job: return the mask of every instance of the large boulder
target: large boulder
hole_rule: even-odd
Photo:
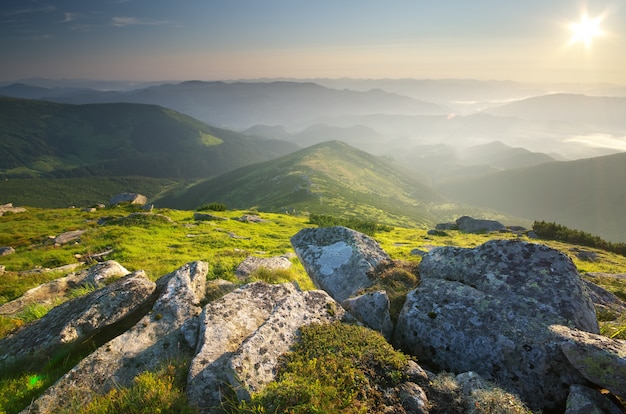
[[[125,203],[140,205],[144,205],[147,201],[147,197],[143,195],[136,193],[121,193],[112,197],[109,201],[109,205],[115,205]]]
[[[337,301],[341,302],[352,296],[361,289],[372,286],[373,282],[368,275],[382,260],[391,260],[387,253],[383,251],[376,241],[363,234],[348,228],[339,226],[324,228],[305,228],[291,238],[291,243],[297,255],[315,286],[326,291]]]
[[[155,289],[155,283],[151,281],[141,271],[129,275],[105,287],[86,295],[67,302],[54,308],[43,317],[0,340],[0,360],[7,362],[15,362],[23,358],[48,359],[57,351],[63,347],[70,347],[79,345],[87,340],[96,336],[108,329],[121,324],[134,313],[138,311],[150,297]]]
[[[390,303],[389,298],[386,292],[384,290],[367,293],[344,300],[341,304],[346,310],[360,322],[369,328],[381,333],[387,340],[391,340],[394,328],[390,315]]]
[[[584,375],[589,381],[610,391],[626,400],[626,341],[614,339],[573,329],[563,326],[552,326],[551,330],[563,341],[560,343],[561,349],[570,363]]]
[[[564,414],[623,414],[623,411],[619,408],[608,398],[597,390],[585,386],[583,385],[575,384],[570,387],[570,392],[568,397]]]
[[[235,392],[238,399],[248,399],[252,392],[258,391],[275,378],[280,356],[288,351],[296,341],[298,329],[303,325],[313,323],[329,323],[342,318],[344,312],[329,295],[322,291],[301,291],[293,284],[272,285],[262,282],[255,282],[236,290],[205,306],[201,315],[199,341],[196,355],[193,359],[189,370],[187,391],[190,400],[204,413],[212,413]]]
[[[518,241],[493,240],[473,249],[442,247],[433,250],[422,259],[419,268],[421,284],[408,294],[394,334],[395,345],[441,369],[456,372],[475,371],[487,380],[495,380],[506,389],[519,395],[534,409],[550,410],[564,408],[569,384],[585,382],[583,376],[568,363],[549,327],[556,323],[595,333],[599,331],[593,305],[586,292],[581,278],[571,260],[561,253],[545,246]]]
[[[456,224],[460,232],[467,233],[485,233],[503,230],[505,229],[505,226],[501,223],[497,221],[493,220],[475,219],[471,217],[467,216],[463,216],[456,220]]]
[[[81,405],[91,400],[95,395],[104,394],[116,387],[129,387],[136,376],[143,372],[154,370],[166,361],[191,353],[189,342],[195,343],[197,339],[197,316],[201,310],[199,303],[204,298],[208,268],[208,263],[199,261],[187,264],[173,272],[158,279],[152,308],[145,309],[145,315],[133,326],[122,334],[107,342],[81,361],[27,408],[29,413],[47,413],[61,411],[70,402]]]

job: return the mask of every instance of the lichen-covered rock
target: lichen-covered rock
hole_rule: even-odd
[[[182,328],[200,313],[199,303],[204,296],[208,264],[200,261],[187,264],[173,272],[162,277],[156,283],[155,301],[150,311],[132,327],[122,334],[107,342],[81,361],[27,408],[28,413],[44,413],[57,412],[68,403],[83,404],[90,400],[97,394],[103,394],[115,387],[129,387],[136,376],[145,371],[153,370],[169,359],[190,353],[189,345]]]
[[[87,269],[72,273],[66,276],[46,283],[31,289],[24,293],[21,297],[0,306],[0,315],[14,315],[25,310],[26,307],[35,303],[42,305],[49,305],[55,303],[55,301],[64,296],[72,289],[84,286],[88,286],[101,287],[112,279],[126,275],[130,272],[115,261],[110,260],[105,262],[99,263]]]
[[[139,309],[149,299],[155,288],[155,283],[151,281],[141,271],[129,275],[103,288],[55,307],[43,317],[0,340],[0,360],[6,362],[15,361],[25,357],[34,358],[48,358],[63,346],[73,346],[95,336],[128,318]]]
[[[57,244],[66,244],[70,242],[79,240],[82,235],[87,231],[85,230],[74,230],[72,231],[68,231],[63,233],[59,235],[54,238],[54,243]]]
[[[623,412],[610,400],[596,390],[579,384],[575,384],[570,387],[570,392],[568,397],[564,414],[622,414]]]
[[[596,308],[599,319],[602,314],[602,320],[611,320],[616,318],[622,314],[626,314],[626,303],[614,294],[595,284],[601,280],[599,279],[612,280],[620,284],[623,279],[626,279],[626,275],[599,273],[586,273],[585,276],[588,280],[584,281],[590,297]]]
[[[428,414],[429,410],[429,402],[425,392],[420,386],[412,382],[404,382],[397,387],[400,400],[406,413],[415,414]]]
[[[337,226],[325,228],[305,228],[291,238],[291,243],[297,255],[315,286],[326,291],[336,300],[340,302],[352,296],[361,289],[372,286],[373,282],[368,276],[368,272],[372,271],[380,261],[391,260],[387,253],[383,251],[376,241],[363,234],[345,227]]]
[[[322,291],[301,291],[293,284],[272,285],[262,282],[256,282],[240,288],[205,306],[201,315],[199,342],[196,355],[193,359],[189,370],[187,391],[190,400],[204,412],[210,413],[235,391],[239,399],[249,398],[251,392],[258,391],[275,378],[279,357],[295,343],[298,329],[305,324],[330,322],[341,319],[344,312],[329,295]]]
[[[283,269],[289,269],[292,265],[291,261],[286,256],[279,256],[264,258],[252,256],[248,256],[243,262],[239,264],[235,270],[235,275],[239,278],[244,279],[258,269],[263,268],[270,270]]]
[[[503,230],[506,228],[502,223],[494,220],[475,219],[471,217],[467,216],[463,216],[456,220],[456,224],[459,231],[465,233],[485,233]]]
[[[370,329],[380,332],[387,340],[391,340],[393,332],[394,326],[391,320],[389,311],[390,305],[388,294],[384,291],[375,291],[344,300],[341,304],[353,317]]]
[[[626,398],[626,341],[614,339],[577,330],[562,326],[552,326],[551,331],[555,333],[558,338],[562,339],[560,347],[570,363],[577,369],[591,382],[607,389],[622,398]]]
[[[495,380],[506,389],[518,395],[534,409],[555,409],[564,407],[568,389],[562,386],[584,381],[580,373],[568,363],[549,329],[549,325],[562,324],[597,333],[599,329],[595,316],[595,311],[576,268],[567,256],[545,246],[518,241],[494,240],[473,249],[445,247],[435,249],[423,258],[419,268],[421,284],[408,294],[394,334],[395,345],[444,370],[455,372],[475,371],[487,380]]]

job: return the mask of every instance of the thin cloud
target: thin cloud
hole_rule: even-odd
[[[65,12],[64,15],[64,19],[59,23],[68,23],[74,21],[79,17],[80,17],[80,14],[78,13]]]
[[[40,13],[50,13],[55,11],[58,9],[54,6],[46,6],[42,7],[36,8],[18,9],[16,10],[4,11],[2,14],[6,16],[16,16],[25,14]]]
[[[142,25],[154,26],[159,25],[168,25],[172,22],[161,20],[154,20],[144,19],[132,17],[113,17],[112,20],[114,26],[119,27],[133,26]]]

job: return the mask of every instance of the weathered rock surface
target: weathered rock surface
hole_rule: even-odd
[[[421,284],[407,295],[407,300],[399,317],[394,336],[395,345],[444,370],[456,372],[474,371],[489,380],[495,380],[506,389],[521,396],[533,409],[554,409],[564,406],[567,395],[566,385],[585,382],[583,376],[568,363],[549,329],[550,324],[563,324],[595,333],[599,330],[593,305],[586,292],[579,274],[569,258],[557,251],[544,246],[517,241],[493,240],[473,249],[445,247],[435,249],[423,258],[419,268]]]
[[[248,256],[243,262],[239,264],[235,270],[235,275],[239,278],[244,279],[258,269],[263,268],[270,270],[283,269],[289,269],[292,265],[291,261],[286,256],[279,256],[264,258],[252,256]]]
[[[0,247],[0,256],[4,256],[8,255],[13,254],[15,253],[15,249],[13,247],[7,246],[4,246]]]
[[[626,398],[626,341],[614,339],[573,329],[563,326],[552,326],[551,330],[561,339],[560,346],[568,361],[591,382],[608,390],[622,398]]]
[[[110,279],[126,275],[130,272],[115,261],[107,261],[95,265],[87,269],[75,273],[71,273],[64,277],[51,281],[29,290],[20,297],[12,301],[6,303],[0,306],[0,315],[14,315],[22,311],[28,306],[35,303],[43,305],[48,305],[53,303],[59,298],[63,297],[72,289],[84,286],[91,285],[95,287],[101,287]]]
[[[26,209],[22,207],[14,207],[12,203],[8,203],[0,205],[0,216],[4,215],[6,212],[15,213],[26,212]]]
[[[564,414],[623,414],[622,410],[620,409],[609,399],[596,390],[590,388],[583,385],[575,384],[570,387],[570,392],[568,397]]]
[[[205,213],[195,212],[193,218],[194,220],[199,221],[225,221],[230,220],[226,217],[218,216],[213,214]]]
[[[51,387],[25,411],[31,413],[44,413],[55,412],[71,401],[82,403],[89,401],[96,394],[104,394],[114,387],[129,387],[136,376],[142,372],[155,369],[166,360],[190,351],[185,333],[193,335],[193,321],[200,312],[199,303],[204,297],[208,264],[204,262],[192,262],[160,278],[157,282],[156,294],[158,296],[151,311],[130,329],[105,344],[84,359]]]
[[[57,244],[65,244],[69,243],[73,241],[79,240],[82,235],[86,233],[86,230],[74,230],[72,231],[68,231],[63,233],[59,235],[54,238],[54,243]]]
[[[200,317],[200,332],[197,353],[191,364],[188,377],[188,397],[204,412],[209,413],[223,402],[223,398],[235,390],[239,398],[249,398],[250,393],[259,390],[274,379],[279,357],[295,343],[298,329],[303,325],[315,322],[324,323],[341,319],[344,312],[324,291],[299,291],[294,284],[270,285],[260,281],[240,288],[205,306]]]
[[[154,291],[156,285],[146,277],[144,273],[140,271],[129,275],[103,288],[65,303],[54,308],[40,319],[23,327],[16,332],[0,340],[0,360],[12,362],[26,357],[45,358],[50,358],[54,352],[62,347],[78,344],[123,321],[142,307]]]
[[[109,201],[109,205],[115,205],[123,203],[127,203],[139,205],[144,205],[147,201],[146,196],[136,193],[121,193],[112,197]]]
[[[291,238],[291,243],[297,255],[315,286],[326,291],[337,301],[341,302],[352,296],[361,289],[372,286],[373,282],[368,276],[368,272],[372,271],[380,261],[391,260],[387,253],[383,251],[377,242],[365,235],[345,227],[337,226],[336,227],[303,229]]]
[[[596,283],[600,282],[600,279],[612,279],[619,283],[626,278],[626,275],[620,274],[594,273],[588,273],[584,276],[590,280],[585,280],[585,285],[590,297],[594,304],[598,312],[598,316],[602,315],[603,320],[610,320],[612,317],[616,318],[620,315],[626,313],[626,303],[614,294],[599,286]]]
[[[388,296],[385,291],[375,291],[344,300],[341,304],[346,310],[360,322],[369,328],[379,332],[388,340],[391,340],[394,328],[389,312],[390,304]]]
[[[474,219],[474,218],[467,216],[463,216],[456,220],[456,223],[460,232],[467,233],[486,233],[496,231],[504,230],[505,226],[501,223],[497,221],[493,220]]]

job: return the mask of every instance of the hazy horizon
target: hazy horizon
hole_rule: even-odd
[[[322,1],[311,3],[272,0],[265,2],[248,0],[235,2],[189,1],[183,5],[163,0],[108,0],[95,3],[76,0],[27,1],[7,0],[0,7],[0,54],[4,62],[0,69],[0,79],[6,81],[36,77],[52,79],[87,79],[117,81],[152,81],[346,78],[359,79],[449,79],[506,80],[529,83],[593,83],[626,84],[626,4],[621,1],[576,2],[557,0],[547,3],[536,0],[508,3],[486,0],[469,3],[456,0],[444,4],[433,2],[394,1],[382,3],[373,1]]]

